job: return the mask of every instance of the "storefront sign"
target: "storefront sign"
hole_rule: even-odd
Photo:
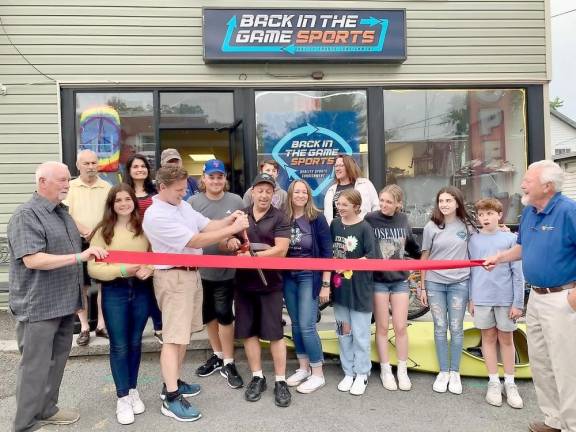
[[[203,41],[205,62],[267,61],[347,61],[400,62],[406,60],[406,21],[404,9],[384,10],[267,9],[231,9],[203,8]]]
[[[310,184],[316,204],[323,208],[323,194],[333,181],[334,175],[334,165],[336,158],[339,154],[358,155],[357,121],[355,112],[318,112],[309,115],[305,123],[296,125],[289,131],[280,137],[265,131],[264,140],[265,152],[280,164],[281,168],[278,180],[282,188],[286,189],[293,180],[304,179]],[[283,113],[269,113],[266,120],[266,124],[274,124],[274,117]]]

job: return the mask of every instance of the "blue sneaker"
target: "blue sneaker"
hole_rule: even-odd
[[[190,384],[185,382],[181,380],[178,380],[178,389],[180,393],[183,397],[189,397],[198,395],[201,391],[201,386],[197,384]],[[164,383],[160,397],[162,401],[166,399],[166,393],[167,391],[166,386]]]
[[[194,407],[181,395],[173,401],[164,400],[161,407],[161,413],[167,417],[171,417],[178,421],[185,422],[192,422],[197,420],[201,418],[201,413]]]

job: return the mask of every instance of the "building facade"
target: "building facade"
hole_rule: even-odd
[[[189,172],[198,176],[204,159],[214,156],[224,160],[230,169],[232,190],[241,193],[249,183],[262,159],[274,158],[282,165],[281,181],[284,186],[295,177],[311,181],[318,204],[329,183],[334,156],[343,152],[353,155],[377,189],[394,181],[406,190],[406,211],[415,227],[422,227],[429,216],[435,190],[450,183],[461,188],[470,202],[482,196],[495,196],[504,202],[506,223],[515,224],[520,211],[519,183],[529,162],[547,157],[547,87],[550,76],[549,4],[547,0],[371,1],[321,1],[314,3],[299,1],[264,3],[254,0],[224,2],[218,6],[237,21],[211,21],[212,1],[95,0],[87,4],[73,0],[52,0],[41,5],[34,0],[0,0],[0,200],[0,237],[5,237],[6,226],[12,211],[34,191],[34,166],[46,160],[62,160],[74,170],[75,153],[82,148],[98,149],[105,177],[114,182],[122,176],[122,164],[134,153],[144,153],[156,167],[163,148],[179,148]],[[394,42],[405,51],[383,59],[360,56]],[[290,30],[300,25],[294,45],[280,26]],[[215,48],[230,54],[214,59],[209,52]],[[1,265],[0,283],[7,281],[7,270]],[[397,12],[401,18],[385,18]]]

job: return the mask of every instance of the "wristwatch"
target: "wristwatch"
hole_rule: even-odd
[[[326,281],[323,281],[322,283],[322,287],[330,287],[330,283]]]

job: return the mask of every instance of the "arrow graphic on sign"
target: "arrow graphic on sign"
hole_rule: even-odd
[[[371,46],[358,46],[354,45],[346,46],[338,46],[316,45],[303,46],[292,44],[283,46],[281,45],[257,46],[242,46],[230,45],[235,30],[237,26],[237,19],[235,15],[227,22],[227,31],[221,48],[223,52],[284,52],[292,55],[298,52],[379,52],[383,50],[385,40],[389,23],[389,19],[379,19],[372,17],[359,20],[360,24],[372,27],[380,24],[381,28],[378,44]]]

